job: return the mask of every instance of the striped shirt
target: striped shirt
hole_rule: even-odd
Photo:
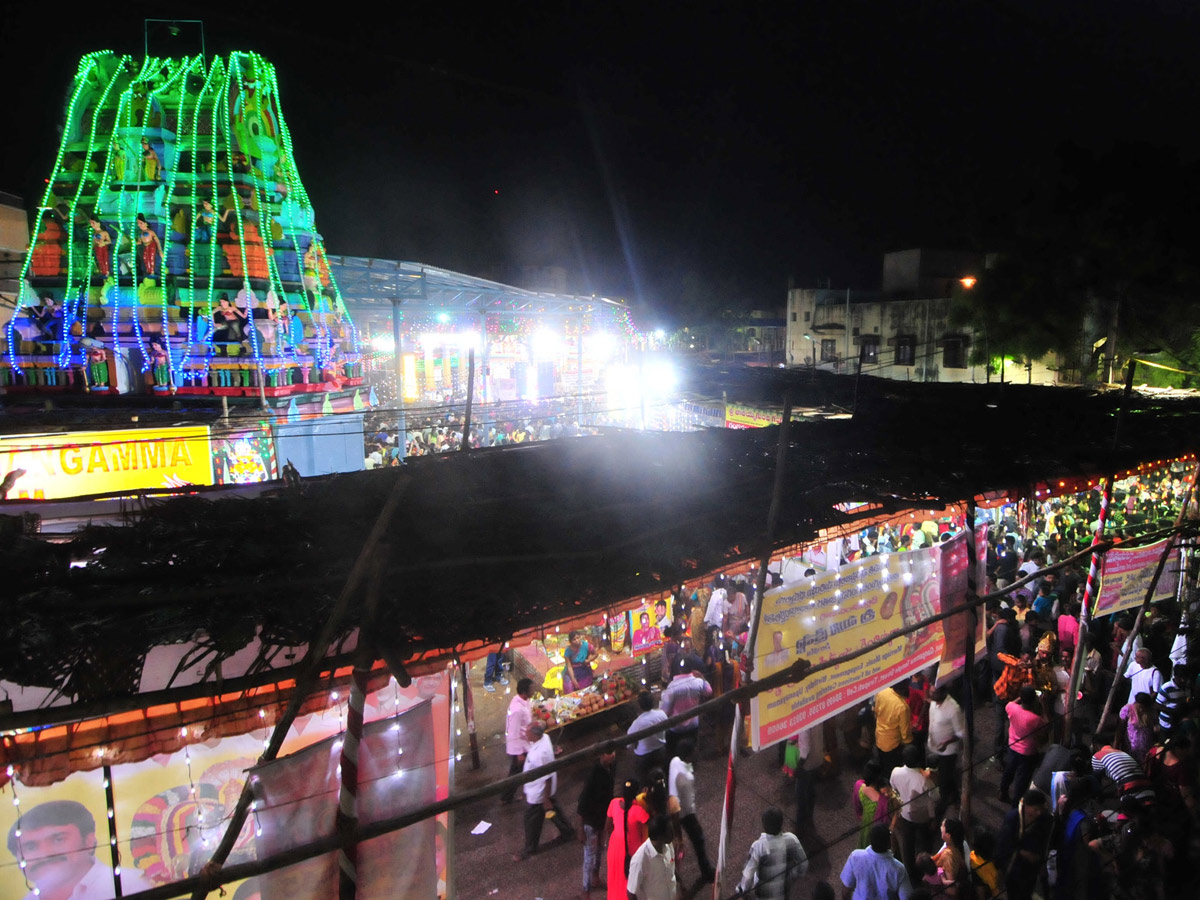
[[[1173,679],[1160,686],[1156,698],[1156,702],[1160,710],[1159,721],[1160,728],[1168,732],[1177,724],[1181,707],[1187,693],[1186,687],[1178,684]]]
[[[1154,796],[1150,781],[1134,758],[1129,754],[1106,746],[1092,756],[1092,770],[1098,773],[1103,772],[1116,784],[1120,797],[1130,794],[1140,799]]]
[[[745,892],[753,890],[757,900],[786,900],[791,884],[805,875],[808,870],[808,860],[805,852],[796,836],[788,831],[773,835],[763,833],[751,846],[749,858],[744,868],[739,889]]]

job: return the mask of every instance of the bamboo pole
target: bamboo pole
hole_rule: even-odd
[[[962,765],[959,817],[965,826],[969,826],[971,821],[972,775],[974,756],[974,683],[975,647],[978,628],[978,612],[975,603],[977,596],[976,504],[973,498],[967,502],[966,513],[968,533],[967,548],[968,561],[966,609],[967,631],[964,660],[964,705],[965,733],[961,757]]]
[[[359,755],[363,734],[363,717],[370,673],[374,660],[374,650],[365,624],[360,630],[348,702],[346,732],[343,738],[339,768],[341,774],[334,830],[339,834],[352,838],[358,823]],[[338,850],[339,900],[356,900],[358,885],[358,843],[353,841]],[[373,557],[365,607],[367,623],[373,625],[377,615],[382,572],[381,555]],[[379,550],[384,553],[384,547],[380,544]]]
[[[475,713],[473,694],[469,681],[468,672],[468,663],[460,660],[458,666],[459,673],[461,680],[463,696],[463,706],[467,720],[470,752],[473,770],[478,770],[481,766],[476,730]]]
[[[465,451],[470,449],[470,434],[472,414],[475,370],[475,354],[474,347],[470,347],[468,351],[468,369],[467,388],[463,429],[460,449]]]
[[[1092,543],[1092,556],[1079,618],[1079,627],[1071,670],[1070,685],[1066,700],[1063,728],[1063,741],[1069,747],[1073,742],[1073,718],[1082,676],[1084,649],[1089,633],[1093,607],[1095,603],[1098,573],[1102,552],[1098,548],[1103,539],[1115,476],[1115,468],[1106,479],[1097,526]],[[1131,393],[1136,365],[1136,360],[1131,359],[1128,364],[1127,378],[1118,411],[1117,421],[1114,430],[1112,445],[1114,452],[1117,448],[1126,404]]]
[[[761,558],[756,583],[756,598],[747,645],[747,655],[750,662],[750,673],[754,668],[754,651],[761,619],[762,602],[766,584],[766,577],[773,545],[781,499],[788,445],[792,404],[790,392],[784,395],[784,407],[778,440],[773,486],[766,527],[766,545]]]
[[[771,501],[768,510],[765,545],[757,576],[754,607],[747,641],[746,656],[748,661],[747,676],[754,678],[756,641],[759,629],[768,569],[781,499],[792,407],[790,391],[784,395],[784,409],[779,432]],[[719,899],[730,826],[734,812],[735,794],[735,765],[737,756],[736,737],[747,711],[742,702],[735,703],[730,738],[718,854],[713,885],[713,900]]]
[[[407,475],[399,475],[396,480],[356,560],[331,613],[317,638],[310,646],[288,706],[276,724],[259,762],[269,761],[275,759],[298,713],[311,685],[321,670],[325,653],[350,604],[350,600],[365,576],[374,554],[396,511],[410,479]],[[248,779],[231,815],[221,841],[203,870],[206,874],[220,871],[232,850],[246,818],[253,798]],[[192,900],[203,900],[209,890],[198,885]]]

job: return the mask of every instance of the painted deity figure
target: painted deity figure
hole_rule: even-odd
[[[198,237],[201,242],[208,242],[212,240],[214,231],[236,233],[237,216],[232,208],[226,207],[218,213],[215,208],[213,202],[210,198],[202,198],[201,207],[197,213],[195,219]]]
[[[143,275],[147,277],[155,277],[158,271],[160,260],[162,256],[162,246],[157,234],[150,226],[144,214],[139,213],[136,220],[138,232],[136,237],[139,245],[139,263]]]
[[[303,256],[303,283],[306,290],[316,294],[320,293],[320,281],[318,271],[319,264],[316,244],[314,240],[309,245]]]
[[[127,167],[126,158],[126,150],[114,135],[109,154],[115,181],[124,181]]]
[[[151,146],[147,138],[142,138],[141,143],[142,147],[143,167],[144,181],[155,182],[161,180],[162,169],[160,160],[157,153]]]
[[[245,312],[233,304],[226,293],[222,293],[219,298],[218,307],[213,313],[214,325],[213,340],[214,344],[244,344],[247,316]],[[227,356],[229,347],[218,348],[218,352],[223,350]],[[241,348],[237,351],[240,355]]]
[[[92,241],[96,272],[106,279],[112,275],[111,236],[97,217],[93,215],[87,218],[92,231]]]

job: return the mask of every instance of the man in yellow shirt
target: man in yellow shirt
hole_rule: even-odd
[[[876,694],[874,707],[876,723],[875,741],[877,754],[885,779],[889,777],[892,770],[902,763],[902,746],[912,743],[911,715],[907,700],[909,689],[909,682],[907,678]]]

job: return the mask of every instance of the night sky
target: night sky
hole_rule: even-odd
[[[985,249],[1003,246],[1016,208],[1051,180],[1064,142],[1101,150],[1115,141],[1140,140],[1195,157],[1200,73],[1200,6],[1189,2],[840,2],[793,4],[623,3],[394,4],[382,19],[358,4],[326,4],[308,13],[298,4],[123,4],[80,18],[49,4],[9,4],[0,17],[7,46],[30,60],[9,83],[0,185],[35,206],[54,159],[66,90],[80,54],[102,48],[141,53],[144,16],[204,17],[209,52],[256,49],[275,64],[300,167],[330,253],[418,261],[521,285],[527,267],[564,266],[570,291],[622,298],[644,307],[643,323],[715,309],[783,306],[787,284],[878,287],[882,252],[914,246]],[[157,40],[151,52],[170,53],[170,44]],[[67,37],[49,30],[69,20]],[[185,31],[179,53],[194,49]]]

